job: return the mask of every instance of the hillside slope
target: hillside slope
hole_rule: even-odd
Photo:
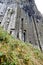
[[[6,32],[0,27],[0,65],[43,65],[43,53],[40,52],[42,51],[37,50],[39,49],[33,48],[33,46],[27,43],[25,43],[21,41],[19,41],[19,40],[14,38],[11,36],[9,36],[11,35]]]

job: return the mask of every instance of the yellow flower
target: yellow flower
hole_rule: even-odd
[[[17,48],[18,51],[21,51],[20,48]]]

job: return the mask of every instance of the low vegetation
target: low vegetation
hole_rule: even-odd
[[[35,48],[33,48],[33,46],[31,44],[27,43],[25,43],[19,40],[14,38],[0,27],[0,65],[43,65],[43,53],[41,53],[41,51]]]

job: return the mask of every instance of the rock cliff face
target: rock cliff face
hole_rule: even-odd
[[[22,6],[24,6],[22,8],[24,9],[26,13],[28,13],[29,16],[32,16],[36,18],[37,19],[41,19],[42,15],[41,14],[38,10],[35,3],[35,0],[18,0],[17,2]]]
[[[36,17],[38,19],[42,18],[41,17],[41,16],[38,10],[37,9],[36,5],[35,4],[34,0],[28,0],[29,4],[28,5],[24,5],[24,10],[29,13],[27,14],[30,16]]]
[[[43,44],[42,45],[43,41],[42,40],[43,40],[43,33],[42,33],[43,31],[42,30],[43,30],[43,17],[42,17],[42,14],[38,11],[36,4],[35,4],[35,0],[20,0],[20,1],[18,1],[18,4],[20,4],[23,10],[25,11],[25,13],[27,13],[31,21],[32,22],[32,19],[33,19],[33,29],[32,30],[34,29],[35,34],[33,36],[35,35],[35,39],[38,42],[38,44],[41,50],[41,46],[43,48]],[[31,17],[33,18],[31,19]],[[32,34],[33,32],[31,33]],[[32,37],[32,35],[31,36]],[[32,24],[32,23],[31,23]],[[30,25],[30,24],[29,24]],[[35,28],[35,29],[34,28]],[[36,32],[35,31],[36,31]]]
[[[43,50],[43,18],[41,14],[38,10],[35,3],[35,0],[6,0],[8,1],[4,0],[6,1],[3,0],[4,5],[5,3],[6,5],[6,11],[1,23],[0,23],[2,27],[3,25],[3,28],[15,37],[25,42],[29,42],[33,44],[34,47],[34,45],[42,50]],[[2,0],[0,0],[1,2]]]

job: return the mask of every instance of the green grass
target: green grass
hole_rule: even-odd
[[[3,28],[0,27],[0,65],[43,65],[43,53],[39,50],[35,48],[33,48],[33,46],[29,43],[25,43],[17,39],[16,39],[10,35],[5,31],[4,32]]]

